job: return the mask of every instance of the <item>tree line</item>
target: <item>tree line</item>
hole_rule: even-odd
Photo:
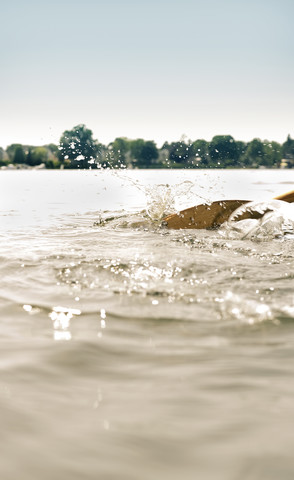
[[[43,164],[47,168],[66,168],[70,169],[77,168],[83,169],[94,168],[258,168],[262,167],[267,168],[294,167],[294,140],[289,135],[283,144],[274,141],[262,140],[256,138],[249,142],[238,141],[229,135],[218,135],[213,137],[211,141],[200,139],[192,141],[183,137],[178,142],[166,142],[158,149],[154,141],[139,139],[132,140],[124,137],[117,138],[108,145],[104,145],[93,138],[93,133],[83,123],[63,132],[60,139],[59,145],[51,144],[40,146],[34,146],[18,144],[9,145],[5,150],[0,147],[0,166],[14,165],[35,167]]]

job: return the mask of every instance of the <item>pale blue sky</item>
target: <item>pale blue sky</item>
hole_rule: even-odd
[[[102,143],[108,143],[118,136],[137,138],[154,139],[160,147],[165,140],[177,140],[184,134],[190,139],[204,138],[209,141],[215,134],[230,134],[241,140],[249,140],[255,137],[284,142],[289,132],[294,137],[294,35],[293,30],[294,0],[50,0],[11,0],[0,4],[0,60],[1,64],[0,87],[0,147],[16,142],[38,145],[51,142],[57,142],[63,131],[84,122]]]

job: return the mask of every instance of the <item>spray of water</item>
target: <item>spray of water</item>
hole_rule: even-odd
[[[294,235],[294,205],[282,201],[274,200],[263,202],[251,202],[242,206],[233,213],[228,221],[220,231],[220,234],[232,238],[260,240],[266,240],[281,237],[287,234]]]
[[[193,182],[189,181],[185,181],[181,183],[174,185],[165,184],[161,184],[153,186],[145,187],[145,192],[147,204],[146,212],[150,219],[154,221],[160,220],[169,213],[173,213],[177,211],[176,206],[176,201],[179,199],[183,200],[183,197],[188,197],[192,195],[192,190],[194,186]]]
[[[171,213],[176,213],[178,210],[177,206],[185,202],[190,202],[195,203],[197,197],[206,202],[207,200],[192,189],[197,188],[198,192],[201,187],[200,187],[193,182],[188,180],[186,180],[178,184],[172,184],[174,185],[166,184],[144,185],[137,180],[132,179],[127,173],[126,171],[110,169],[113,174],[124,181],[124,183],[128,184],[143,193],[146,199],[146,214],[151,221],[159,221],[167,215]]]

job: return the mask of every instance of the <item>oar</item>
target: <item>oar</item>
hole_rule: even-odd
[[[211,203],[197,205],[181,211],[178,213],[169,215],[163,219],[162,225],[172,229],[214,229],[219,227],[223,223],[228,220],[231,215],[237,208],[246,203],[249,203],[249,200],[223,200],[221,201],[215,201]],[[273,198],[276,200],[281,200],[289,203],[294,202],[294,190],[291,191]],[[238,217],[239,220],[246,218],[259,218],[263,215],[257,212],[249,213],[245,213]]]

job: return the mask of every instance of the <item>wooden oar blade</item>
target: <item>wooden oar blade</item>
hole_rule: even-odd
[[[172,229],[212,229],[217,228],[222,224],[228,220],[231,215],[235,210],[249,201],[250,200],[223,200],[213,202],[210,204],[202,204],[183,210],[179,213],[170,215],[163,219],[162,225]],[[239,212],[238,220],[249,218],[260,218],[260,212],[253,212],[249,211]],[[276,200],[282,200],[289,203],[294,202],[294,190],[275,197]]]
[[[294,190],[291,191],[283,194],[282,194],[274,198],[277,200],[281,200],[289,203],[293,203],[294,201]]]
[[[234,211],[242,205],[248,202],[248,200],[224,200],[222,201],[216,201],[209,204],[202,204],[183,210],[179,213],[170,215],[163,219],[163,225],[172,229],[211,229],[218,228],[223,223],[228,220],[233,211]]]

